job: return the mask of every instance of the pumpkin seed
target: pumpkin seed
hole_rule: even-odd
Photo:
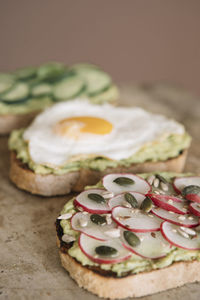
[[[97,254],[101,256],[111,256],[116,255],[118,251],[116,251],[118,250],[114,248],[109,246],[101,245],[103,246],[99,246],[95,248],[96,255]]]
[[[88,197],[89,199],[94,201],[98,203],[104,203],[107,201],[103,198],[105,197],[103,197],[99,194],[94,193],[90,193],[89,195],[88,193]]]
[[[168,184],[167,180],[162,176],[160,174],[156,174],[156,176],[159,180],[160,181],[166,184]]]
[[[106,218],[107,217],[103,216],[97,214],[93,214],[90,216],[90,220],[94,223],[98,225],[101,225],[106,224]]]
[[[135,197],[130,193],[125,193],[124,195],[125,199],[133,208],[137,208],[138,207],[138,203]]]
[[[188,185],[190,186],[186,186],[182,191],[182,195],[185,196],[189,194],[200,194],[200,186],[192,185]]]
[[[140,240],[137,236],[137,235],[130,231],[124,231],[124,233],[123,234],[125,239],[130,246],[135,247],[139,245],[140,244]]]
[[[119,177],[114,180],[112,181],[118,184],[123,186],[126,185],[134,184],[135,183],[133,179],[126,177]]]
[[[141,204],[140,209],[144,211],[145,212],[150,212],[151,208],[152,210],[152,204],[153,206],[152,200],[147,196],[143,201]]]

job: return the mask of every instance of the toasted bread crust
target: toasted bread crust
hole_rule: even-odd
[[[4,135],[9,134],[12,130],[17,129],[24,127],[27,127],[29,124],[38,113],[39,112],[30,112],[32,113],[22,114],[16,114],[4,115],[0,115],[0,135]]]
[[[60,175],[50,174],[45,175],[37,174],[30,170],[27,165],[23,164],[21,161],[16,158],[16,154],[13,152],[11,152],[11,157],[10,178],[13,183],[18,187],[22,189],[30,192],[36,194],[47,196],[63,195],[72,192],[70,191],[81,192],[86,185],[91,185],[95,184],[105,175],[111,173],[117,172],[122,173],[122,172],[137,173],[143,173],[155,171],[161,171],[182,172],[184,167],[187,155],[187,150],[184,150],[178,157],[172,158],[165,161],[152,162],[148,162],[133,164],[128,168],[124,167],[112,168],[108,168],[103,171],[98,171],[87,169],[81,169],[81,170]]]
[[[112,299],[120,299],[130,297],[139,297],[163,291],[169,289],[178,287],[188,283],[200,281],[200,271],[199,273],[200,262],[196,261],[184,262],[177,262],[166,268],[141,273],[127,276],[122,278],[106,277],[93,271],[83,266],[72,257],[65,253],[59,250],[62,266],[68,271],[70,275],[77,283],[81,287],[99,296],[100,297]],[[60,241],[57,235],[57,244],[60,249]]]

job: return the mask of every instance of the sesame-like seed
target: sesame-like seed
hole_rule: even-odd
[[[158,178],[155,178],[153,182],[153,186],[156,188],[158,188],[159,184],[160,183]]]
[[[176,229],[172,229],[172,232],[176,233],[178,231]]]
[[[194,217],[193,216],[189,216],[188,219],[190,220],[194,220]]]
[[[168,191],[168,185],[162,182],[160,184],[162,190],[164,191]]]
[[[173,200],[171,199],[170,198],[167,202],[170,204],[173,204]]]
[[[183,237],[188,238],[189,238],[189,235],[185,232],[180,229],[178,229],[178,233],[180,233]]]
[[[177,217],[179,218],[177,219],[181,220],[185,220],[185,216],[181,215]]]
[[[170,214],[176,214],[172,211],[169,211]]]

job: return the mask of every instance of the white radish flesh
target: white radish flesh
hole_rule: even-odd
[[[186,202],[179,198],[172,196],[162,195],[150,194],[148,195],[154,203],[156,205],[168,211],[171,211],[179,214],[183,214],[183,215],[187,213],[187,206]]]
[[[189,177],[176,177],[173,182],[174,189],[175,189],[177,193],[181,193],[183,189],[187,186],[192,185],[200,186],[200,176],[193,176]]]

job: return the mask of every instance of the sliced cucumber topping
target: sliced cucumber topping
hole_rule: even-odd
[[[38,70],[38,77],[42,80],[44,80],[49,81],[54,80],[58,77],[62,76],[65,71],[66,73],[66,68],[63,64],[54,62],[53,62],[46,64],[39,67]]]
[[[87,91],[89,96],[93,96],[104,91],[110,87],[112,81],[109,75],[102,71],[94,68],[81,68],[77,70],[78,75],[80,75],[85,81],[87,85]]]
[[[14,73],[17,77],[17,79],[21,80],[25,80],[34,79],[32,78],[36,77],[36,75],[37,69],[33,67],[27,67],[25,68],[16,70]]]
[[[11,89],[12,85],[13,87],[14,81],[13,76],[9,74],[6,74],[0,73],[0,94],[2,94],[6,92]]]
[[[45,95],[50,95],[52,92],[52,88],[50,84],[44,83],[40,83],[42,84],[39,84],[33,87],[31,93],[34,97],[39,97]]]
[[[9,91],[1,96],[1,101],[2,101],[9,104],[25,101],[24,100],[28,97],[29,93],[29,88],[27,84],[26,83],[18,82],[9,90]]]
[[[71,76],[73,77],[68,77],[59,82],[54,86],[53,93],[54,97],[59,100],[63,100],[73,98],[81,94],[85,87],[85,83],[84,82],[80,77],[76,76]]]

